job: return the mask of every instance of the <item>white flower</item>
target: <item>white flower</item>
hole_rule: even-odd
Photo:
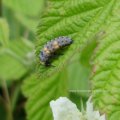
[[[50,103],[50,107],[51,106],[54,118],[54,120],[80,120],[80,119],[82,115],[77,108],[77,106],[68,99],[65,97],[61,97],[55,101],[51,101]]]
[[[93,108],[93,103],[89,102],[91,101],[91,97],[87,102],[87,107],[85,112],[84,110],[84,113],[79,111],[77,108],[78,107],[67,98],[65,97],[61,97],[55,101],[51,101],[50,104],[51,109],[52,109],[54,120],[105,120],[105,115],[100,116],[100,115],[99,111],[94,111]]]
[[[100,116],[100,115],[99,111],[94,111],[93,107],[93,103],[89,102],[91,101],[91,96],[87,102],[86,115],[87,120],[105,120],[105,115]]]

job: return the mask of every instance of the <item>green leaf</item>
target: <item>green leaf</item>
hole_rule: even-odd
[[[120,26],[120,19],[119,15],[120,9],[120,1],[118,0],[117,0],[113,6],[113,9],[110,14],[109,17],[108,21],[104,24],[104,33],[105,33],[104,37],[100,40],[98,41],[98,45],[96,49],[92,60],[93,64],[93,73],[91,78],[92,80],[93,98],[94,103],[98,109],[99,108],[102,112],[106,113],[108,120],[119,120],[120,116],[120,106],[119,108],[120,100],[120,89],[119,91],[120,85]]]
[[[68,67],[68,74],[67,72],[69,83],[69,90],[70,94],[75,94],[76,96],[76,94],[84,97],[88,97],[89,91],[88,93],[89,87],[89,83],[88,79],[89,81],[89,76],[91,72],[89,71],[91,70],[90,67],[85,66],[85,65],[80,62],[80,55],[78,56],[79,55],[75,55],[74,57],[74,61],[73,59],[71,63]],[[79,99],[78,100],[79,102]]]
[[[12,11],[11,15],[12,13],[18,21],[29,30],[33,32],[34,33],[35,33],[35,29],[38,23],[39,17],[38,17],[41,13],[44,6],[44,2],[46,1],[42,0],[19,0],[21,1],[15,0],[4,0],[3,3],[3,4],[9,8],[11,9],[9,9],[4,8],[4,12],[6,13],[6,10],[8,14],[10,10],[13,10]],[[30,9],[33,8],[34,5],[34,9]]]
[[[96,40],[100,40],[103,36],[101,33],[105,30],[104,25],[109,19],[112,11],[116,2],[115,0],[73,0],[48,0],[46,9],[44,11],[42,18],[38,27],[37,37],[38,39],[36,46],[36,52],[38,64],[38,68],[39,80],[34,78],[34,77],[27,80],[25,80],[25,82],[23,86],[23,91],[25,95],[28,99],[26,107],[27,115],[28,120],[52,120],[51,112],[50,111],[49,104],[50,100],[54,99],[60,96],[66,95],[67,88],[66,87],[66,76],[64,80],[56,77],[60,75],[58,72],[63,70],[64,76],[65,74],[63,68],[65,68],[68,62],[72,59],[74,54],[80,54],[79,50],[81,50],[86,46],[88,41]],[[67,36],[71,37],[74,41],[74,42],[65,52],[64,50],[64,55],[60,56],[59,57],[59,58],[54,60],[52,63],[55,67],[44,67],[44,66],[40,64],[39,55],[40,51],[46,43],[47,42],[54,38],[60,36]],[[64,85],[65,87],[62,86]]]
[[[86,0],[85,1],[77,0],[73,1],[75,2],[62,0],[57,1],[55,0],[50,0],[45,11],[39,26],[38,29],[38,40],[36,50],[38,52],[36,52],[38,60],[38,73],[41,79],[43,79],[55,73],[56,73],[64,68],[66,64],[70,61],[75,53],[79,53],[79,51],[87,42],[88,41],[93,40],[94,37],[101,32],[102,26],[106,20],[109,14],[112,9],[114,2],[114,0],[108,1],[110,0],[92,0],[94,1]],[[54,60],[52,64],[56,67],[51,67],[47,68],[42,66],[40,63],[39,57],[40,51],[46,43],[47,42],[54,38],[60,36],[67,36],[71,37],[74,41],[74,42],[65,52],[64,50],[64,55],[59,57],[59,58]]]
[[[43,0],[33,0],[35,1],[31,0],[32,1],[28,0],[19,0],[21,1],[15,0],[4,0],[3,2],[6,6],[10,7],[13,11],[26,15],[33,17],[33,16],[37,16],[38,14],[42,9],[44,3]],[[34,5],[34,9],[30,9],[33,8]]]
[[[23,86],[23,91],[25,95],[28,99],[26,107],[27,115],[28,120],[40,120],[38,119],[45,120],[52,120],[51,114],[49,106],[49,102],[53,99],[63,95],[67,92],[65,81],[66,83],[66,76],[65,79],[56,78],[59,74],[58,72],[63,70],[64,73],[63,67],[64,68],[65,68],[68,62],[72,59],[74,54],[79,54],[79,51],[86,46],[88,41],[96,40],[95,39],[95,38],[99,40],[101,38],[100,35],[102,30],[103,32],[104,28],[104,24],[107,20],[108,19],[111,12],[116,1],[112,0],[83,0],[85,1],[79,0],[70,1],[68,0],[48,0],[46,9],[44,11],[42,18],[38,27],[38,30],[37,35],[38,41],[36,45],[36,52],[38,64],[38,69],[39,79],[35,80],[34,77],[30,79],[26,80]],[[64,50],[64,55],[60,56],[59,58],[54,60],[52,63],[55,67],[44,67],[44,66],[40,64],[39,55],[40,51],[46,43],[47,42],[54,38],[61,36],[67,36],[71,37],[74,41],[74,42],[65,52]],[[65,85],[65,89],[63,89],[64,87],[63,86]]]
[[[90,60],[94,50],[96,46],[97,42],[98,41],[95,40],[91,41],[87,44],[86,45],[84,48],[83,50],[82,48],[81,54],[77,54],[75,55],[73,60],[72,60],[70,65],[68,67],[68,71],[67,75],[68,73],[69,84],[69,88],[72,93],[73,94],[77,94],[84,97],[88,97],[90,91],[88,90],[90,90],[89,81],[89,77],[91,73],[91,67],[92,67],[90,63]],[[97,36],[94,37],[97,38]],[[89,47],[88,45],[89,43]]]
[[[21,22],[23,26],[24,26],[29,30],[30,30],[34,33],[35,33],[38,22],[38,19],[32,18],[29,17],[21,14],[15,14],[15,16],[17,19],[17,20]]]
[[[8,24],[6,20],[2,18],[0,18],[0,44],[4,45],[2,46],[7,46],[9,41],[9,29]]]
[[[64,70],[63,73],[60,75],[53,76],[52,78],[48,78],[47,80],[42,81],[36,78],[36,74],[34,74],[27,79],[25,81],[23,85],[22,90],[25,96],[29,98],[26,105],[27,117],[28,120],[52,120],[52,113],[50,108],[49,103],[51,100],[56,99],[60,96],[65,96],[67,95],[66,86],[67,86],[65,74],[67,73]],[[62,78],[64,79],[61,79]]]
[[[29,65],[31,65],[31,58],[32,60],[31,56],[33,48],[30,42],[24,39],[16,41],[11,41],[11,44],[10,42],[9,47],[3,48],[3,46],[0,50],[0,79],[11,80],[15,80],[19,79],[29,71]]]

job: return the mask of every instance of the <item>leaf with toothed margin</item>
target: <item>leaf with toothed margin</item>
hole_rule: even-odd
[[[83,0],[61,0],[48,0],[48,3],[40,22],[37,33],[37,39],[38,39],[36,47],[36,52],[38,64],[38,72],[40,79],[44,79],[58,72],[64,68],[66,64],[70,61],[75,53],[79,53],[79,50],[83,48],[83,47],[88,41],[93,40],[93,39],[102,29],[102,27],[107,19],[112,9],[114,4],[114,0]],[[51,63],[56,67],[44,67],[44,66],[40,64],[40,60],[39,57],[40,51],[47,42],[59,36],[67,36],[73,39],[75,41],[74,42],[67,50],[63,52],[65,54],[61,56],[60,56]]]
[[[46,79],[48,80],[43,80],[41,84],[41,82],[36,76],[36,74],[34,74],[27,78],[24,82],[23,87],[22,85],[22,90],[25,96],[29,98],[26,104],[27,118],[29,120],[52,120],[52,114],[51,110],[49,106],[49,102],[54,99],[56,99],[60,96],[67,96],[67,92],[66,90],[67,88],[66,73],[64,70],[61,74],[53,76],[53,77]]]
[[[36,54],[38,63],[38,67],[37,72],[39,76],[39,80],[34,80],[24,83],[23,90],[25,94],[25,96],[29,98],[26,106],[27,116],[28,120],[52,120],[52,118],[50,114],[49,101],[54,98],[63,95],[64,91],[63,90],[63,86],[66,79],[61,79],[62,83],[58,78],[54,79],[54,75],[60,74],[58,72],[63,70],[67,64],[73,57],[74,53],[79,54],[81,53],[79,51],[83,49],[86,45],[89,45],[89,41],[95,40],[99,40],[103,39],[103,34],[105,30],[106,33],[107,25],[105,28],[105,25],[109,20],[112,15],[111,14],[116,4],[116,0],[63,0],[48,0],[46,9],[45,9],[39,25],[38,28],[37,35]],[[60,56],[51,63],[56,67],[46,67],[40,64],[40,61],[39,57],[40,51],[47,42],[59,36],[66,36],[71,37],[74,41],[74,42],[71,46],[70,45],[66,51],[63,51],[64,55]],[[113,31],[116,27],[114,25]],[[64,89],[67,91],[67,88]],[[115,19],[112,20],[115,21]],[[109,27],[113,25],[108,26]],[[57,85],[57,90],[56,88]]]
[[[98,40],[98,45],[96,49],[92,59],[93,67],[93,73],[91,77],[93,94],[93,101],[97,108],[101,109],[102,112],[106,113],[108,120],[119,120],[120,118],[120,106],[119,108],[120,100],[120,89],[119,91],[120,85],[120,19],[119,15],[120,9],[120,1],[118,0],[116,0],[114,5],[113,9],[110,14],[109,19],[104,25],[105,31],[105,35],[99,42]]]

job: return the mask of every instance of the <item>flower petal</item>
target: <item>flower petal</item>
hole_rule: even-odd
[[[106,120],[105,115],[102,115],[99,120]]]
[[[51,106],[54,118],[54,120],[81,120],[81,117],[82,115],[77,108],[77,106],[68,99],[65,97],[61,97],[55,101],[51,101],[50,103],[50,107]]]

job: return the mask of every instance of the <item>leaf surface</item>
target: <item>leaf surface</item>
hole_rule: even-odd
[[[0,18],[0,44],[4,46],[7,46],[9,41],[9,28],[8,24],[6,20],[2,18]]]
[[[97,47],[95,50],[94,55],[92,59],[93,65],[93,74],[91,78],[92,79],[93,97],[94,104],[95,104],[97,108],[99,108],[102,112],[106,113],[108,120],[119,120],[120,116],[120,106],[119,108],[120,100],[120,89],[119,91],[120,85],[120,43],[120,19],[119,15],[120,9],[120,1],[118,0],[116,0],[112,11],[111,12],[109,16],[109,20],[104,24],[104,29],[105,29],[104,33],[105,33],[104,37],[100,40],[99,39]]]
[[[64,79],[59,79],[58,80],[57,75],[59,76],[59,71],[63,71],[63,74],[66,67],[66,66],[71,60],[74,56],[74,54],[80,54],[80,50],[82,50],[85,46],[89,45],[89,41],[98,40],[102,39],[101,38],[101,32],[105,31],[104,30],[104,25],[109,18],[110,15],[113,9],[116,2],[115,0],[61,0],[48,0],[46,9],[45,9],[42,17],[39,24],[37,32],[37,36],[36,51],[38,66],[37,72],[39,77],[37,80],[33,79],[27,80],[26,81],[23,86],[23,91],[25,95],[28,99],[26,107],[27,115],[28,120],[52,120],[52,116],[50,111],[49,104],[50,100],[51,100],[63,95],[66,93],[67,89],[66,85],[66,78]],[[72,38],[74,42],[71,46],[69,46],[67,50],[63,51],[63,55],[59,56],[58,58],[53,60],[52,65],[56,66],[54,67],[46,67],[40,64],[40,60],[39,57],[40,51],[47,42],[59,36],[67,36]]]
[[[15,80],[19,79],[29,71],[29,65],[31,65],[31,58],[32,60],[31,56],[33,53],[33,48],[32,43],[24,39],[16,41],[11,41],[8,46],[9,47],[1,47],[0,50],[0,79],[9,80]]]

